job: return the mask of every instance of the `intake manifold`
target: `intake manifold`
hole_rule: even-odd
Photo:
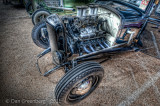
[[[75,7],[77,8],[77,17],[85,17],[86,15],[88,6],[79,6]]]
[[[98,5],[92,4],[90,4],[89,7],[89,15],[97,15],[98,11]]]

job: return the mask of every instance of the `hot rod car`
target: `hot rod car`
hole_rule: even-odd
[[[74,104],[79,102],[91,94],[97,87],[100,83],[103,77],[104,71],[100,63],[103,62],[111,56],[111,55],[125,51],[132,50],[137,50],[138,45],[141,45],[140,35],[143,31],[156,4],[158,4],[159,0],[143,0],[139,3],[132,0],[98,0],[93,3],[83,6],[77,6],[77,14],[68,15],[62,16],[58,16],[57,14],[53,14],[47,17],[46,20],[34,26],[32,33],[32,39],[37,46],[47,49],[38,55],[37,64],[38,69],[41,74],[45,76],[62,67],[64,68],[65,74],[61,80],[58,83],[55,89],[55,96],[58,103],[62,105]],[[43,74],[42,73],[39,67],[38,60],[40,58],[51,51],[52,56],[53,64],[56,65],[54,68],[48,71]],[[103,60],[99,63],[93,61],[97,59],[101,59]]]

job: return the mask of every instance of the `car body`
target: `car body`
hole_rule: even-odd
[[[77,6],[77,10],[76,14],[61,16],[54,14],[51,15],[46,18],[46,21],[38,24],[33,28],[32,34],[32,38],[35,44],[41,47],[48,48],[38,55],[38,59],[50,52],[51,52],[54,65],[56,65],[54,68],[43,74],[45,76],[49,75],[52,72],[62,67],[64,68],[65,73],[64,77],[60,80],[55,89],[55,96],[58,103],[62,105],[74,104],[82,100],[95,90],[102,79],[104,71],[102,67],[98,63],[92,62],[84,62],[87,61],[94,61],[97,59],[102,59],[102,63],[114,54],[130,50],[134,51],[138,49],[138,45],[141,45],[140,36],[144,29],[147,23],[155,5],[160,1],[154,0],[148,1],[144,0],[140,3],[132,0],[98,0],[93,3],[85,6]],[[44,37],[48,43],[43,43]],[[38,62],[37,60],[37,65],[40,73],[42,74],[39,68]],[[147,4],[143,5],[145,1]]]

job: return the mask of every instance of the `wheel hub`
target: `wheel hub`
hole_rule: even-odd
[[[81,95],[83,95],[88,92],[91,88],[92,84],[92,80],[90,79],[88,79],[88,80],[80,82],[76,87],[77,88],[73,89],[72,94]]]

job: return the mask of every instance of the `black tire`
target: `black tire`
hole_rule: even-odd
[[[40,22],[45,20],[45,18],[51,14],[50,12],[44,9],[39,9],[35,11],[32,16],[32,23],[35,25]]]
[[[43,21],[34,26],[34,28],[32,30],[32,34],[31,34],[33,42],[39,47],[42,48],[47,49],[49,46],[49,42],[48,35],[47,31],[43,32],[45,33],[45,38],[42,36],[41,31],[42,28],[47,28],[46,25],[45,21]]]
[[[55,89],[55,93],[56,101],[61,105],[71,105],[79,102],[88,96],[97,88],[101,81],[103,77],[104,73],[104,71],[102,67],[98,63],[94,62],[85,62],[76,66],[65,74],[61,80],[60,80]],[[79,91],[80,94],[73,94],[73,92],[77,86],[75,86],[81,84],[82,87],[82,82],[84,85],[84,81],[86,85],[86,81],[87,83],[87,88],[83,89],[84,90],[88,89],[86,90],[88,91]],[[92,79],[91,82],[92,83],[90,83],[90,79]],[[87,78],[87,82],[86,80]],[[90,86],[88,85],[90,84]],[[79,86],[78,88],[80,88]]]

